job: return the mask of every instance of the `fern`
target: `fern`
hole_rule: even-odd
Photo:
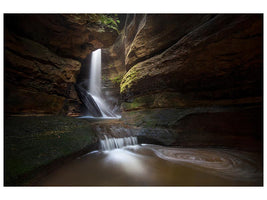
[[[104,28],[109,28],[117,31],[118,32],[119,32],[118,27],[118,23],[119,25],[120,21],[117,14],[92,14],[88,15],[90,19],[90,22],[95,23],[103,27]]]

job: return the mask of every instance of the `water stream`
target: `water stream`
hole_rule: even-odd
[[[58,186],[66,186],[70,185],[79,186],[217,186],[244,185],[262,185],[262,165],[260,156],[256,154],[240,151],[223,149],[201,148],[178,148],[147,144],[125,146],[121,148],[117,148],[112,138],[107,138],[105,142],[110,142],[110,146],[102,151],[94,151],[84,155],[58,169],[46,177],[39,181],[37,185]],[[137,142],[131,139],[131,144]],[[113,149],[111,144],[114,144]]]
[[[88,153],[59,168],[41,180],[38,181],[37,185],[57,186],[158,186],[218,186],[228,185],[262,185],[263,181],[262,157],[254,153],[226,149],[206,148],[181,148],[167,147],[149,144],[138,144],[137,138],[132,136],[121,138],[108,138],[105,134],[100,143],[100,150]],[[88,90],[81,89],[82,94],[81,98],[91,113],[81,118],[94,118],[101,119],[120,118],[120,116],[114,113],[104,99],[101,90],[101,48],[92,53],[90,73],[89,81],[87,86]]]
[[[109,138],[105,135],[104,134],[105,139],[101,140],[100,141],[101,149],[102,151],[106,151],[110,150],[117,149],[127,146],[136,145],[138,144],[137,137],[129,136],[131,137],[115,138]]]

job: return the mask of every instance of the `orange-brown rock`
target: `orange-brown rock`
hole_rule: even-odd
[[[112,45],[117,36],[117,32],[112,29],[103,28],[95,24],[90,24],[90,15],[84,14],[37,14],[16,14],[14,15],[10,14],[5,16],[5,25],[7,28],[20,35],[28,38],[42,44],[47,47],[55,53],[64,57],[68,57],[78,59],[83,59],[94,50],[100,48],[107,47]]]
[[[145,15],[133,15],[132,18],[129,15],[125,29],[125,59],[126,69],[128,70],[136,64],[162,52],[166,49],[171,46],[184,36],[192,31],[202,24],[208,21],[213,15],[205,15],[171,14],[147,14]]]
[[[127,71],[122,80],[120,87],[122,99],[122,120],[129,126],[139,129],[136,134],[146,142],[157,141],[166,145],[231,147],[249,150],[262,151],[262,133],[263,71],[263,15],[248,14],[246,15],[174,15],[169,17],[165,15],[138,15],[129,19],[127,27],[129,31],[126,35],[125,48],[125,63]],[[191,22],[196,24],[187,27]]]
[[[81,64],[77,61],[67,58],[63,58],[58,56],[42,45],[31,40],[21,37],[6,31],[5,38],[5,113],[52,113],[57,114],[63,111],[64,106],[66,107],[64,113],[73,112],[68,110],[68,105],[73,104],[74,102],[76,108],[72,111],[79,112],[78,109],[80,102],[74,87],[76,81],[76,77],[79,72]]]
[[[197,99],[201,98],[206,99],[227,99],[262,96],[262,80],[263,65],[262,61],[263,53],[262,15],[218,15],[200,26],[194,29],[183,37],[178,39],[176,43],[161,53],[136,64],[127,72],[122,81],[121,86],[121,93],[125,100],[151,93],[157,93],[168,90],[173,91],[192,96]],[[137,40],[130,46],[136,46],[135,43],[142,43],[141,37]],[[162,40],[166,39],[162,35]],[[151,37],[153,41],[153,35]]]
[[[76,92],[75,86],[77,79],[77,75],[80,73],[81,63],[86,56],[96,49],[112,45],[117,36],[117,32],[102,24],[94,23],[90,20],[92,15],[88,14],[5,14],[5,113],[10,114],[16,114],[20,113],[29,114],[36,114],[40,113],[53,114],[79,115],[80,111],[81,102]]]

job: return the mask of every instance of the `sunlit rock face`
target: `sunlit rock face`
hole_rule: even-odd
[[[234,146],[232,141],[243,141],[241,146],[246,146],[248,141],[261,140],[258,135],[262,135],[262,112],[263,66],[263,19],[261,15],[149,15],[137,15],[130,18],[126,24],[125,59],[125,64],[127,72],[124,76],[120,85],[120,89],[122,100],[121,108],[123,112],[122,119],[129,123],[138,127],[163,128],[172,128],[176,132],[176,136],[181,141],[185,140],[184,144],[208,144],[207,138],[224,136],[221,141],[210,140],[210,145],[227,146]],[[173,136],[173,141],[177,141]]]
[[[100,48],[109,46],[113,43],[117,36],[116,30],[111,30],[93,24],[88,21],[88,15],[83,15],[39,14],[27,14],[11,15],[5,15],[5,113],[10,114],[50,114],[79,115],[80,111],[81,103],[76,91],[75,86],[81,66],[81,61],[94,50]]]

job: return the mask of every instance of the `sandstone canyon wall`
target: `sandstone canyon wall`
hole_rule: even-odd
[[[148,129],[137,134],[153,139],[162,137],[161,142],[170,145],[217,145],[228,144],[228,146],[245,146],[256,141],[254,146],[262,146],[262,106],[263,84],[263,20],[262,15],[166,15],[156,15],[137,15],[129,16],[126,22],[123,38],[124,42],[125,68],[127,72],[123,77],[120,85],[122,117],[126,124],[137,127],[147,127]],[[167,133],[156,134],[157,130],[167,128],[171,130]]]
[[[213,145],[237,147],[243,147],[253,142],[252,149],[256,146],[262,147],[263,103],[263,16],[259,14],[129,14],[120,16],[121,22],[119,32],[91,23],[87,15],[61,15],[5,15],[5,113],[12,114],[50,114],[79,115],[81,111],[81,102],[77,94],[75,87],[79,73],[93,50],[102,47],[102,90],[106,99],[114,106],[119,105],[122,113],[122,120],[113,123],[132,131],[142,139],[155,140],[167,145]]]
[[[4,18],[5,22],[4,42],[5,52],[4,51],[5,63],[4,77],[5,81],[5,114],[51,114],[78,115],[80,111],[81,102],[75,89],[75,84],[77,80],[77,75],[79,74],[82,60],[95,49],[111,46],[118,35],[115,30],[104,27],[102,25],[91,22],[90,15],[84,14],[77,15],[71,14],[67,15],[61,14],[6,14]]]

